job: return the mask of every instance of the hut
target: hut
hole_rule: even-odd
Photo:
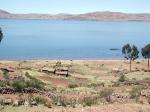
[[[64,76],[68,77],[68,73],[69,71],[68,67],[58,67],[56,70],[55,74],[60,75],[66,75]]]
[[[58,75],[62,75],[68,77],[68,71],[56,71],[57,76]]]

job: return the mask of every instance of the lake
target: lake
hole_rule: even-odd
[[[150,43],[150,22],[111,22],[86,21],[78,21],[56,20],[29,20],[7,19],[0,19],[0,26],[2,29],[5,36],[0,45],[0,59],[58,59],[118,59],[123,58],[121,51],[122,46],[128,43],[136,45],[140,49],[147,44]],[[109,50],[111,49],[121,49],[119,50]]]

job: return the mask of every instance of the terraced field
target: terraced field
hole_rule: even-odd
[[[147,65],[146,61],[140,60],[133,62],[132,67],[132,72],[129,72],[129,62],[122,60],[64,60],[60,61],[54,60],[31,60],[29,61],[0,61],[0,80],[3,82],[7,81],[7,83],[0,84],[2,88],[14,88],[13,93],[8,94],[4,94],[0,93],[0,101],[7,99],[12,99],[12,103],[19,99],[21,94],[23,101],[29,102],[30,100],[36,102],[36,106],[26,106],[22,104],[16,107],[10,105],[0,105],[0,112],[11,112],[13,109],[13,112],[78,112],[139,112],[150,112],[150,100],[147,96],[150,91],[149,84],[150,86],[150,72],[146,72]],[[55,74],[55,69],[57,70],[59,68],[67,68],[69,76]],[[30,93],[31,92],[26,93],[22,92],[28,87],[32,88],[32,84],[38,91]],[[50,103],[47,109],[47,103],[40,102],[36,99],[40,97],[45,99]],[[16,85],[16,81],[22,80],[23,86],[22,84],[18,91],[18,85]],[[43,72],[43,67],[50,68]],[[142,94],[142,91],[147,91],[147,93]],[[5,72],[4,70],[9,71]]]

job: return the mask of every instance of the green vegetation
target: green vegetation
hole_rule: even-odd
[[[26,88],[35,88],[41,90],[44,88],[43,85],[42,85],[39,83],[35,81],[31,80],[27,81],[23,80],[16,80],[18,81],[13,81],[12,83],[12,87],[16,89],[16,90],[20,92]]]
[[[147,45],[143,48],[142,48],[141,52],[143,57],[146,59],[148,59],[148,72],[149,70],[149,65],[150,53],[150,44]]]
[[[7,86],[7,82],[5,81],[0,81],[0,87],[6,87]]]
[[[136,46],[134,44],[131,48],[130,44],[125,44],[127,45],[124,45],[122,49],[122,53],[123,53],[125,58],[128,60],[130,60],[130,73],[131,71],[131,62],[137,59],[139,56],[138,57],[139,52]]]
[[[44,85],[46,85],[41,81],[30,75],[29,74],[27,71],[25,74],[26,77],[30,79],[31,80],[26,81],[25,84],[26,82],[26,87],[30,87],[35,88],[40,90],[44,89]]]
[[[133,87],[131,91],[129,93],[131,98],[133,98],[137,99],[139,97],[141,90],[146,89],[147,89],[147,86],[140,86],[142,85],[134,87]]]
[[[126,80],[126,79],[125,75],[121,75],[118,80],[120,82],[125,82]]]
[[[107,88],[105,88],[101,90],[100,93],[100,97],[102,98],[106,98],[110,96],[113,92],[113,89]]]
[[[62,65],[61,61],[57,61],[55,65],[53,66],[56,67],[61,67]]]
[[[69,83],[68,88],[76,88],[80,86],[77,84],[70,84]]]
[[[4,70],[3,71],[3,76],[7,81],[9,79],[9,75],[8,71]]]
[[[46,103],[46,99],[40,96],[38,96],[33,99],[39,104],[45,104]]]
[[[13,81],[12,84],[13,89],[14,88],[19,92],[20,92],[24,89],[26,88],[26,84],[24,80],[19,80],[17,81]]]
[[[0,43],[2,41],[3,37],[3,33],[1,27],[0,29]]]
[[[9,76],[7,72],[3,72],[5,73],[3,74],[5,79],[4,81],[0,81],[0,87],[12,87],[18,91],[18,92],[22,92],[25,88],[35,88],[39,90],[43,90],[44,89],[44,85],[46,85],[41,81],[31,76],[27,73],[25,74],[28,79],[28,80],[23,79],[10,81],[8,80],[9,78]]]
[[[44,104],[44,106],[49,107],[47,108],[52,108],[52,104],[51,101],[47,100]]]
[[[85,97],[83,100],[83,106],[91,106],[97,103],[97,98],[91,97]]]

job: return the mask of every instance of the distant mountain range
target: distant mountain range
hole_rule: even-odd
[[[0,18],[15,19],[42,19],[59,20],[85,20],[102,21],[150,21],[150,13],[138,13],[134,14],[129,13],[113,12],[108,11],[102,12],[94,12],[82,14],[58,14],[54,15],[50,14],[38,14],[34,13],[26,14],[15,14],[2,10],[0,10]]]

